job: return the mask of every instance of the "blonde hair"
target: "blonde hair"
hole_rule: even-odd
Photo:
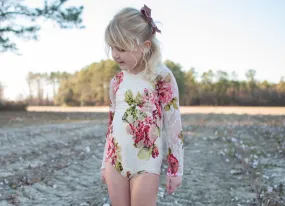
[[[152,34],[152,30],[151,26],[143,17],[141,12],[134,8],[128,7],[119,11],[113,18],[110,22],[105,31],[105,40],[107,48],[108,49],[107,53],[109,53],[111,47],[117,47],[121,49],[129,51],[133,51],[135,47],[142,45],[148,39],[151,43],[151,48],[146,52],[142,51],[143,57],[141,63],[145,68],[145,73],[150,74],[155,67],[161,64],[161,53],[160,46],[155,34]]]

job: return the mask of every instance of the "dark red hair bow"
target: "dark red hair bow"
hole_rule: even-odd
[[[153,21],[152,17],[151,16],[151,10],[152,9],[148,8],[145,4],[144,7],[141,8],[141,13],[142,13],[144,18],[149,24],[152,28],[152,34],[154,34],[156,32],[162,33],[161,32],[157,27]]]

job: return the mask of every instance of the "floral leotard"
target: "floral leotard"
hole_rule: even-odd
[[[105,162],[109,162],[125,177],[129,179],[135,175],[146,172],[160,175],[162,162],[165,156],[168,162],[167,176],[183,176],[183,156],[184,156],[182,127],[179,105],[179,92],[176,80],[170,69],[163,65],[159,65],[148,78],[144,78],[144,71],[134,74],[128,72],[124,70],[120,71],[111,79],[109,93],[111,102],[109,113],[109,120],[103,159],[101,169],[105,168]]]

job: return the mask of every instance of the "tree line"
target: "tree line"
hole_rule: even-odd
[[[68,79],[71,75],[70,73],[56,71],[58,72],[42,73],[37,73],[29,72],[27,75],[26,80],[28,87],[29,94],[26,100],[29,104],[30,105],[52,105],[54,104],[51,98],[47,95],[45,97],[45,91],[49,85],[50,86],[52,87],[52,98],[56,97],[57,95],[58,86],[62,80]]]
[[[180,105],[184,106],[199,105],[207,105],[224,106],[228,105],[253,106],[285,106],[285,78],[281,77],[279,83],[271,83],[267,81],[258,81],[256,78],[256,70],[250,69],[245,73],[246,80],[238,80],[235,71],[230,74],[224,71],[219,71],[215,72],[209,70],[199,75],[194,67],[186,71],[183,71],[181,65],[170,60],[167,60],[163,63],[171,69],[176,79],[179,88],[180,96]],[[79,106],[100,106],[109,104],[109,84],[111,79],[120,69],[118,65],[112,60],[101,60],[103,61],[93,63],[78,71],[73,74],[65,72],[35,73],[29,72],[26,78],[29,90],[29,94],[26,101],[30,105],[56,105]],[[52,97],[44,96],[44,91],[48,86],[52,86]]]

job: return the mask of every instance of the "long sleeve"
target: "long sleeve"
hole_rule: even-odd
[[[184,141],[183,138],[181,116],[180,112],[179,99],[179,91],[177,83],[173,74],[170,69],[168,73],[164,78],[163,83],[164,81],[164,98],[162,102],[163,125],[162,126],[162,136],[165,140],[167,152],[167,161],[168,163],[167,176],[183,176],[183,166],[184,150],[183,145]]]
[[[108,129],[106,135],[106,140],[104,149],[103,158],[102,162],[101,169],[104,169],[105,167],[106,154],[108,145],[108,140],[107,142],[108,135],[112,132],[113,116],[114,118],[115,108],[115,98],[114,78],[112,78],[110,82],[109,89],[110,104],[109,107],[109,115],[108,120],[109,118],[108,125]]]

